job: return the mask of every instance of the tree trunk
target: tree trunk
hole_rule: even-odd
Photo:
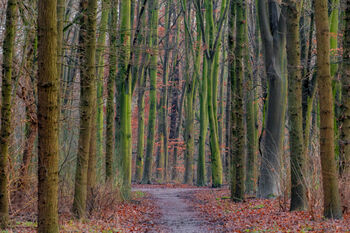
[[[120,87],[120,91],[119,95],[120,99],[120,118],[121,128],[115,130],[120,132],[120,153],[122,178],[122,193],[125,199],[129,199],[131,192],[131,162],[132,158],[131,129],[131,114],[132,84],[132,80],[131,76],[127,73],[127,69],[129,62],[130,57],[129,57],[131,34],[130,27],[131,29],[131,4],[130,0],[126,0],[121,2],[120,15],[120,39],[119,44],[120,48],[119,53],[119,69],[116,81],[118,87]]]
[[[329,25],[327,9],[327,0],[315,0],[315,17],[316,27],[317,49],[317,64],[318,70],[317,74],[320,103],[320,148],[322,172],[324,201],[324,217],[337,219],[342,217],[339,192],[338,187],[338,181],[334,152],[334,113],[333,104],[332,87],[331,83],[332,81],[330,67],[330,40]]]
[[[59,232],[58,217],[58,180],[59,140],[59,97],[59,78],[57,75],[57,0],[39,0],[38,5],[38,82],[37,86],[38,94],[38,179],[38,232],[50,232],[54,233]]]
[[[245,173],[245,141],[244,112],[244,107],[243,103],[244,95],[243,91],[244,67],[245,38],[246,20],[246,4],[245,0],[236,1],[236,13],[237,17],[236,22],[236,37],[235,60],[235,74],[234,79],[231,79],[232,118],[234,122],[231,121],[231,126],[234,126],[231,137],[232,143],[230,148],[233,153],[232,164],[232,168],[231,197],[233,201],[238,202],[243,201],[245,189],[244,183]]]
[[[346,0],[345,19],[345,25],[343,41],[343,47],[344,51],[343,53],[342,76],[342,103],[341,107],[342,111],[341,131],[341,141],[340,172],[341,176],[349,180],[350,178],[350,0]]]
[[[245,119],[246,125],[247,155],[246,164],[245,192],[248,194],[253,195],[256,193],[257,185],[257,167],[258,163],[257,156],[257,132],[256,125],[258,114],[256,106],[256,87],[254,84],[254,77],[251,62],[252,61],[249,47],[246,47],[244,53],[245,51],[245,69],[247,88],[246,92],[244,93],[245,97],[246,105],[246,115]],[[246,24],[245,31],[245,43],[249,44],[248,29],[249,29],[248,24]],[[254,13],[252,13],[250,8],[249,12],[250,14],[246,17],[253,17]],[[258,66],[257,63],[254,65]],[[254,22],[251,23],[254,25]],[[259,43],[258,41],[255,43]]]
[[[185,100],[185,118],[184,139],[186,147],[184,158],[185,162],[185,166],[184,183],[192,185],[193,181],[193,177],[194,143],[194,116],[193,101],[195,89],[195,76],[190,74],[190,42],[191,44],[190,37],[190,31],[186,30],[185,33],[185,67],[184,72],[186,89]],[[191,22],[190,5],[186,0],[182,0],[184,9],[184,18],[185,24]]]
[[[151,28],[151,36],[150,45],[153,50],[151,55],[150,62],[149,72],[150,76],[150,105],[148,127],[148,131],[147,144],[145,164],[144,167],[142,183],[147,184],[151,184],[151,179],[153,159],[153,155],[155,136],[156,112],[156,104],[157,100],[156,95],[156,85],[157,73],[158,53],[157,49],[158,43],[158,0],[149,0],[149,16]]]
[[[208,59],[208,68],[207,72],[208,76],[207,80],[208,92],[208,114],[210,133],[211,164],[212,166],[212,187],[221,187],[222,183],[222,164],[220,152],[220,147],[218,138],[218,134],[217,109],[217,89],[216,91],[217,83],[217,76],[215,76],[215,63],[217,60],[215,57],[217,53],[216,48],[214,48],[215,34],[216,29],[214,23],[213,14],[206,14],[206,25],[209,35],[209,44],[210,50],[215,50],[213,54]],[[205,7],[208,12],[213,12],[213,1],[205,0]],[[226,1],[222,1],[221,17],[222,15],[222,9],[224,9],[226,5]]]
[[[299,25],[301,1],[297,2],[290,0],[285,0],[285,6],[287,21],[287,31],[286,35],[287,41],[288,80],[288,101],[289,119],[290,127],[289,131],[290,137],[290,152],[291,174],[291,204],[290,209],[291,211],[298,210],[305,210],[307,206],[305,177],[306,173],[306,159],[303,152],[303,142],[302,109],[302,85],[300,48],[299,33]]]
[[[172,52],[173,72],[173,76],[171,88],[171,106],[170,121],[170,125],[169,142],[172,143],[173,153],[172,160],[173,158],[172,170],[172,174],[171,179],[176,181],[177,175],[177,149],[179,133],[179,130],[181,126],[182,110],[182,100],[183,98],[179,100],[179,89],[180,85],[179,68],[179,64],[180,60],[178,54],[179,54],[177,48]],[[177,29],[176,35],[175,48],[179,46],[179,37],[180,33],[179,20],[177,20]]]
[[[105,72],[104,63],[105,65],[104,59],[104,55],[106,43],[106,35],[108,20],[108,16],[110,11],[109,7],[108,0],[102,0],[102,11],[100,24],[99,29],[99,35],[97,43],[96,59],[97,69],[96,67],[97,87],[97,107],[96,128],[97,132],[96,133],[96,142],[97,146],[96,150],[97,164],[98,168],[101,170],[103,154],[103,141],[104,119],[104,113],[103,109],[104,105],[103,95],[104,77],[104,70]],[[101,177],[101,173],[99,171],[98,177]]]
[[[80,11],[82,15],[80,23],[79,41],[80,59],[80,90],[81,94],[80,99],[80,129],[78,146],[77,163],[75,179],[75,189],[73,205],[73,212],[78,219],[84,218],[86,211],[87,189],[88,170],[90,142],[92,122],[91,117],[94,98],[92,97],[96,94],[95,81],[95,63],[96,43],[95,39],[96,35],[96,24],[97,2],[96,0],[82,0],[80,3]]]
[[[1,91],[2,95],[1,116],[0,143],[0,213],[0,226],[3,230],[7,227],[9,219],[8,194],[7,183],[8,173],[7,169],[8,159],[8,152],[10,136],[12,133],[11,120],[12,122],[11,111],[12,87],[12,81],[13,59],[15,53],[14,48],[16,31],[17,13],[17,0],[8,0],[7,5],[6,13],[6,17],[5,36],[3,44],[3,52],[2,75],[2,86]]]
[[[114,130],[115,126],[114,125],[114,104],[115,82],[116,71],[117,57],[117,14],[118,10],[117,8],[118,4],[118,0],[111,0],[111,7],[108,26],[109,36],[109,47],[110,51],[109,60],[109,73],[107,85],[107,95],[106,118],[106,150],[105,161],[106,177],[106,181],[112,181],[113,175],[113,169],[114,145],[115,141],[114,134],[115,136]]]
[[[261,35],[264,49],[265,66],[268,84],[268,97],[267,110],[265,120],[265,129],[263,133],[263,151],[260,169],[260,178],[258,192],[258,196],[264,198],[269,198],[278,196],[280,192],[280,172],[281,166],[280,162],[281,150],[281,141],[284,111],[283,81],[281,71],[281,56],[283,53],[283,45],[285,29],[285,21],[284,16],[280,12],[278,3],[269,1],[267,5],[267,0],[259,0],[258,3],[259,19]]]

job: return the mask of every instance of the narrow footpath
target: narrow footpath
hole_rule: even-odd
[[[211,230],[208,230],[212,228],[208,222],[206,222],[204,218],[201,218],[200,213],[196,212],[192,209],[185,200],[190,198],[191,193],[195,189],[185,188],[136,188],[135,191],[140,191],[145,192],[151,194],[158,206],[162,215],[160,219],[154,219],[155,223],[164,227],[164,229],[168,230],[164,232],[181,233],[199,233],[216,232]]]

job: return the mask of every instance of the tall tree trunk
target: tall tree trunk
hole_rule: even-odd
[[[334,152],[334,113],[333,104],[332,87],[331,83],[332,81],[330,67],[330,39],[328,15],[327,0],[315,0],[315,19],[316,27],[317,49],[317,65],[318,69],[317,73],[319,93],[320,103],[320,148],[322,172],[324,201],[324,217],[337,219],[342,217],[338,185],[338,181]]]
[[[309,44],[305,68],[303,69],[302,82],[302,100],[303,122],[303,130],[304,152],[304,158],[308,159],[309,155],[310,136],[311,122],[311,115],[314,103],[315,96],[317,88],[316,87],[316,72],[312,72],[312,67],[313,45],[312,40],[313,42],[314,26],[314,13],[312,12],[310,16],[310,29],[308,37],[308,44]],[[314,4],[314,0],[312,2],[312,9]],[[303,48],[300,49],[303,50]]]
[[[163,177],[165,181],[167,181],[168,165],[168,160],[169,162],[168,155],[168,90],[169,68],[169,64],[170,46],[169,48],[170,42],[171,24],[172,10],[169,8],[172,4],[172,0],[166,1],[166,5],[165,12],[166,10],[165,19],[165,31],[166,35],[165,40],[165,51],[163,65],[163,87],[162,92],[161,117],[161,142],[163,145],[164,162],[163,173]]]
[[[131,75],[127,73],[128,71],[127,66],[128,66],[130,57],[129,57],[131,34],[131,0],[126,0],[121,2],[120,15],[120,39],[119,44],[120,48],[119,53],[119,69],[117,77],[116,82],[120,92],[119,95],[120,99],[116,99],[120,102],[120,118],[121,128],[116,130],[116,131],[120,130],[120,148],[121,170],[123,179],[122,180],[122,191],[124,198],[129,199],[131,191],[131,162],[132,158],[131,127],[131,117],[132,81]]]
[[[268,1],[268,5],[266,0],[259,0],[258,5],[259,19],[261,35],[264,49],[265,66],[268,85],[268,97],[267,110],[265,120],[265,128],[263,134],[264,135],[262,153],[262,159],[260,169],[260,178],[258,191],[258,195],[263,198],[269,198],[277,196],[280,192],[279,182],[281,165],[280,163],[281,149],[281,141],[284,111],[284,103],[283,80],[281,72],[281,57],[283,53],[283,45],[285,30],[285,20],[279,9],[280,7],[277,2]]]
[[[220,147],[218,138],[218,134],[217,109],[217,78],[218,78],[215,74],[215,64],[217,60],[217,48],[214,48],[215,40],[215,34],[220,32],[217,27],[215,29],[213,14],[206,14],[206,27],[209,33],[208,44],[212,54],[208,59],[208,68],[207,72],[208,76],[207,80],[208,86],[208,114],[210,133],[211,164],[212,166],[212,187],[221,187],[222,183],[222,164],[220,152]],[[208,12],[213,12],[213,2],[209,0],[205,0],[205,7]],[[223,17],[223,10],[226,6],[226,1],[223,1],[222,3],[220,16]]]
[[[345,19],[345,24],[343,42],[343,47],[344,51],[343,53],[342,76],[341,80],[342,84],[342,103],[341,107],[342,111],[341,133],[341,139],[340,137],[341,142],[340,167],[340,173],[343,178],[347,179],[346,185],[349,183],[350,177],[350,0],[346,0]]]
[[[99,35],[97,43],[96,59],[97,69],[96,67],[97,87],[97,107],[96,128],[97,132],[96,133],[96,141],[97,149],[96,147],[97,164],[99,169],[101,169],[103,154],[103,140],[104,118],[104,113],[103,109],[104,105],[103,95],[104,77],[104,70],[105,72],[104,63],[105,65],[104,58],[104,54],[106,43],[106,36],[108,20],[108,16],[110,11],[109,0],[102,0],[102,11],[99,29]],[[99,172],[99,178],[101,175]]]
[[[232,163],[231,190],[231,197],[233,201],[238,202],[243,201],[245,189],[244,183],[245,173],[245,141],[244,112],[244,107],[243,103],[244,95],[243,91],[244,67],[245,38],[246,20],[246,4],[245,0],[241,0],[236,3],[236,13],[237,17],[236,22],[236,37],[235,60],[235,75],[234,79],[231,79],[232,118],[234,121],[233,123],[231,119],[231,126],[234,126],[231,137],[232,143],[230,148],[233,153]]]
[[[135,78],[138,86],[138,98],[137,102],[138,114],[138,122],[137,145],[136,166],[135,173],[135,178],[136,182],[141,182],[143,173],[144,159],[144,144],[145,138],[144,140],[145,122],[144,116],[145,104],[145,97],[146,81],[148,69],[147,65],[149,58],[148,54],[144,52],[136,51],[135,56],[137,60],[141,53],[141,57],[140,64],[136,59],[138,66],[134,66],[133,77],[134,75],[133,81]],[[144,29],[142,32],[137,35],[138,45],[148,46],[150,34],[149,29],[146,33]],[[140,18],[142,26],[146,26],[146,16],[144,13],[141,19]],[[148,34],[146,36],[144,34]]]
[[[38,179],[38,232],[50,232],[54,233],[59,232],[58,217],[58,171],[59,149],[59,97],[59,78],[57,75],[57,0],[39,0],[38,5],[38,82],[37,86],[38,92]]]
[[[341,100],[342,98],[341,111],[341,119],[340,126],[341,130],[340,137],[340,163],[339,170],[340,174],[341,182],[340,190],[342,190],[342,199],[344,207],[350,208],[350,203],[343,199],[347,198],[350,192],[350,128],[350,0],[346,1],[344,16],[345,25],[344,29],[343,46],[343,61],[341,69],[342,71],[341,81],[342,87],[342,93]]]
[[[303,152],[303,137],[302,114],[302,85],[300,48],[299,33],[299,25],[301,1],[285,0],[285,5],[287,28],[286,39],[287,37],[287,50],[288,72],[288,101],[289,119],[290,127],[289,131],[290,137],[290,152],[291,174],[291,203],[290,210],[305,210],[307,205],[305,177],[306,173],[306,159]]]
[[[251,62],[252,61],[249,47],[246,47],[244,53],[245,51],[245,65],[246,83],[247,89],[245,93],[244,92],[246,103],[246,115],[245,119],[246,127],[247,152],[246,161],[245,166],[246,164],[245,192],[252,195],[256,194],[257,184],[257,167],[258,163],[257,158],[257,136],[256,124],[258,116],[256,105],[256,87],[254,84],[254,77]],[[248,24],[246,24],[245,31],[245,43],[249,43],[248,31],[249,29]],[[255,15],[252,11],[250,5],[247,18],[253,17]],[[250,23],[254,26],[254,21]],[[259,43],[258,41],[255,43]]]
[[[187,28],[185,35],[185,66],[184,73],[186,86],[185,103],[185,118],[184,139],[186,147],[184,158],[185,162],[185,166],[184,183],[187,184],[193,184],[193,173],[194,139],[194,116],[193,101],[195,89],[195,76],[190,74],[190,42],[191,44],[190,37],[190,29]],[[184,18],[185,24],[191,22],[190,6],[191,6],[189,2],[185,0],[182,0],[184,9]]]
[[[169,142],[173,143],[172,149],[173,147],[173,154],[172,159],[173,159],[171,180],[176,180],[177,176],[177,150],[179,131],[181,124],[182,112],[180,114],[180,108],[182,110],[182,103],[181,99],[179,100],[180,75],[179,70],[179,62],[180,62],[178,50],[174,49],[172,54],[173,70],[172,74],[173,78],[172,77],[171,94],[171,104],[170,125]],[[179,46],[179,41],[180,31],[179,20],[177,20],[176,38],[175,43],[175,48]]]
[[[156,104],[157,100],[156,95],[156,85],[157,73],[158,53],[157,49],[158,43],[158,0],[149,0],[149,16],[151,28],[151,36],[150,45],[153,50],[150,59],[150,65],[149,69],[150,79],[150,105],[148,125],[148,132],[146,153],[146,157],[144,167],[142,183],[148,184],[151,183],[151,179],[153,160],[153,155],[155,136],[156,112]]]
[[[7,4],[6,17],[5,36],[3,44],[3,52],[2,75],[2,86],[1,91],[2,95],[1,116],[0,143],[0,226],[3,230],[7,227],[9,219],[8,206],[9,205],[8,200],[7,178],[8,174],[7,168],[8,160],[8,152],[10,136],[12,134],[11,121],[12,121],[11,114],[12,85],[13,55],[14,57],[14,47],[16,31],[17,13],[17,4],[18,4],[16,0],[8,0]]]
[[[106,118],[106,150],[105,161],[106,177],[106,181],[112,181],[113,173],[113,165],[114,147],[115,149],[114,143],[116,143],[114,137],[114,128],[116,128],[114,125],[114,104],[115,82],[116,71],[117,57],[117,24],[118,0],[111,0],[111,8],[109,18],[109,23],[108,27],[109,35],[109,47],[110,51],[109,60],[109,73],[107,85],[107,95]]]
[[[80,5],[80,11],[82,15],[80,21],[79,43],[80,57],[80,93],[81,91],[80,100],[80,129],[78,146],[77,163],[75,179],[75,189],[73,205],[73,211],[76,217],[80,219],[85,217],[86,209],[88,172],[89,156],[90,142],[92,122],[91,118],[94,98],[92,97],[96,94],[95,81],[95,63],[96,43],[95,39],[96,35],[96,24],[97,0],[81,0]]]
[[[208,101],[207,94],[208,90],[207,81],[207,60],[204,56],[203,60],[202,71],[202,78],[199,95],[200,101],[200,128],[198,156],[197,171],[197,185],[200,186],[205,186],[206,184],[206,145],[208,129],[208,109],[207,105]]]
[[[228,25],[228,34],[227,38],[228,44],[228,70],[227,95],[226,115],[226,159],[225,159],[227,170],[225,171],[226,175],[229,179],[229,182],[233,181],[230,179],[232,170],[232,154],[231,147],[232,141],[231,143],[232,130],[231,121],[233,121],[231,114],[231,106],[233,103],[233,99],[230,97],[234,94],[231,91],[231,86],[235,84],[231,82],[235,77],[235,42],[236,20],[236,2],[231,0],[230,0],[229,4]],[[229,183],[232,185],[234,184]]]

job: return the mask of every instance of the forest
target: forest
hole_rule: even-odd
[[[350,0],[0,0],[0,215],[0,232],[37,232],[41,233],[78,232],[350,232]]]

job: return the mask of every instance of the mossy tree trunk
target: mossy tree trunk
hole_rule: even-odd
[[[97,44],[96,57],[96,62],[97,66],[96,70],[97,84],[97,105],[96,110],[97,108],[96,125],[96,151],[97,167],[101,170],[102,163],[103,159],[103,148],[104,148],[103,144],[104,140],[103,141],[104,119],[104,109],[103,111],[104,103],[103,94],[104,78],[105,64],[104,59],[104,55],[106,43],[106,36],[108,20],[110,9],[110,0],[103,0],[101,8],[102,8],[101,18],[99,28]],[[97,177],[101,177],[101,172],[99,172]]]
[[[244,55],[246,43],[245,39],[246,25],[246,4],[245,0],[236,1],[236,37],[235,60],[235,75],[233,80],[231,79],[232,118],[234,122],[231,121],[232,127],[233,125],[231,138],[232,142],[230,150],[232,151],[233,156],[232,160],[231,193],[231,197],[233,201],[238,202],[243,201],[245,189],[244,181],[245,175],[245,136],[244,117],[244,107],[243,103],[244,95],[243,91],[244,67],[245,56]],[[234,69],[230,67],[231,70]]]
[[[131,75],[127,73],[129,61],[131,34],[131,0],[126,0],[121,2],[120,9],[120,28],[119,49],[118,53],[119,57],[119,68],[116,83],[120,92],[118,101],[120,101],[120,129],[116,128],[116,132],[120,130],[120,151],[122,183],[122,187],[121,187],[124,198],[129,199],[131,192],[131,170],[132,150],[131,135],[132,137],[131,124],[131,110],[132,88],[132,80]]]
[[[289,131],[290,137],[290,147],[291,179],[291,203],[290,210],[305,210],[307,206],[305,177],[306,173],[306,160],[303,151],[303,137],[302,114],[302,87],[301,64],[299,32],[299,26],[301,5],[301,1],[285,0],[285,7],[287,27],[286,40],[287,38],[287,51],[288,73],[288,101],[289,119],[290,127]]]
[[[1,111],[0,145],[0,227],[3,229],[8,226],[9,216],[8,190],[7,188],[8,184],[7,180],[8,176],[8,172],[7,170],[10,136],[12,133],[11,121],[12,121],[11,113],[12,91],[12,80],[14,49],[16,31],[17,13],[17,6],[18,2],[15,0],[8,0],[7,4],[6,15],[5,35],[3,43],[3,51],[2,74],[2,85],[1,92],[2,96]],[[56,58],[55,55],[51,60]],[[55,42],[52,46],[56,46]],[[56,9],[54,4],[53,8]],[[54,19],[54,24],[56,19]]]
[[[316,27],[317,49],[317,65],[318,69],[317,73],[320,107],[320,148],[322,172],[323,184],[324,206],[324,216],[328,218],[333,218],[337,219],[342,217],[342,213],[338,185],[338,177],[336,168],[334,146],[334,115],[332,89],[332,82],[330,66],[330,39],[327,0],[315,0],[315,19]]]
[[[38,81],[37,85],[38,95],[38,183],[38,232],[50,232],[54,233],[59,232],[58,217],[58,180],[59,140],[59,78],[57,75],[57,0],[39,0],[38,5]]]
[[[80,219],[85,217],[86,213],[86,206],[88,182],[88,173],[89,155],[92,120],[91,121],[92,116],[94,96],[96,95],[95,80],[95,74],[96,36],[96,24],[97,4],[97,0],[82,0],[80,3],[80,11],[82,15],[80,21],[79,43],[80,63],[80,129],[78,147],[77,162],[75,180],[75,188],[73,206],[73,212],[76,218]]]
[[[110,52],[109,59],[109,72],[107,84],[107,93],[106,116],[106,140],[105,144],[106,148],[105,161],[106,181],[112,181],[113,175],[114,147],[114,134],[114,104],[115,82],[116,71],[117,57],[117,14],[118,10],[117,8],[119,0],[111,0],[111,7],[109,17],[108,29],[109,35],[109,48]]]
[[[152,168],[153,162],[153,156],[155,136],[156,112],[156,104],[157,100],[156,95],[156,84],[157,74],[158,52],[157,50],[158,46],[158,0],[151,0],[148,2],[149,6],[149,16],[151,28],[151,34],[150,45],[152,49],[152,53],[150,55],[150,64],[149,68],[150,80],[150,104],[148,126],[148,133],[146,151],[146,155],[144,167],[142,183],[148,184],[151,183]]]
[[[245,48],[245,72],[246,84],[247,88],[244,94],[245,96],[246,115],[245,117],[246,129],[247,151],[245,167],[246,174],[245,181],[245,192],[248,194],[253,195],[256,193],[257,185],[257,167],[258,163],[257,152],[257,129],[256,129],[258,114],[256,104],[257,89],[254,82],[256,79],[253,73],[252,64],[257,66],[250,53],[250,49],[247,45]],[[248,31],[249,27],[247,22],[245,29],[245,43],[248,44],[249,42]],[[247,18],[253,18],[254,14],[252,11],[252,8],[247,8]],[[254,21],[250,23],[254,26]],[[256,40],[256,44],[260,43]]]

